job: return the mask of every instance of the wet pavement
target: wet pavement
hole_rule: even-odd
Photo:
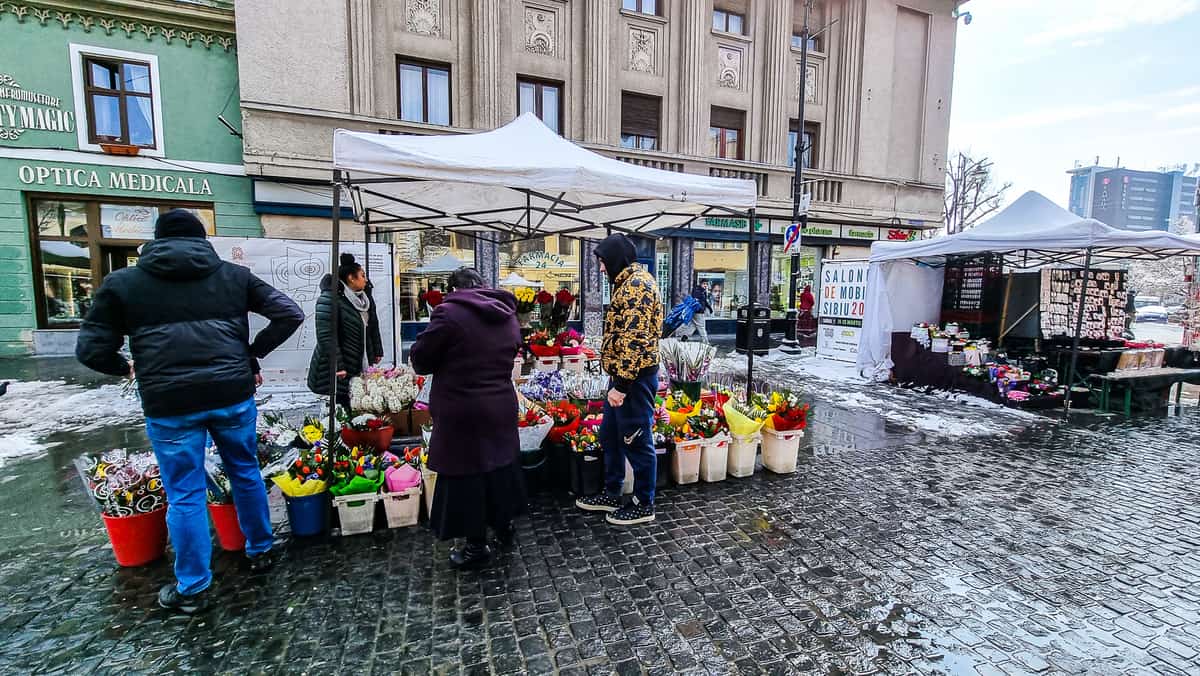
[[[1087,420],[1069,426],[1048,418],[1007,425],[1003,435],[965,438],[923,433],[870,413],[817,401],[798,472],[665,489],[660,496],[656,523],[622,531],[573,510],[566,499],[539,498],[518,527],[518,543],[485,572],[457,574],[445,566],[446,548],[421,527],[312,542],[281,541],[287,556],[275,571],[252,577],[234,554],[217,554],[216,610],[200,618],[171,617],[153,605],[154,591],[171,575],[167,562],[140,569],[117,568],[96,512],[84,498],[69,460],[83,450],[145,443],[134,424],[65,435],[42,457],[7,462],[0,471],[0,617],[0,672],[126,672],[536,674],[1195,673],[1200,667],[1200,506],[1193,495],[1200,476],[1200,414],[1193,408],[1154,418]],[[882,399],[890,404],[983,418],[993,414],[918,396]],[[0,362],[1,380],[29,367]],[[25,379],[60,372],[42,365]]]

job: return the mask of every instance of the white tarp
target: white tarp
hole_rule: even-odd
[[[403,229],[438,227],[476,231],[498,230],[525,235],[570,231],[579,236],[603,236],[605,223],[632,231],[681,226],[713,207],[744,211],[755,207],[758,190],[754,181],[672,172],[624,162],[586,150],[549,130],[536,116],[528,113],[495,130],[473,134],[437,136],[402,136],[335,130],[333,156],[335,168],[345,171],[352,185],[356,211],[368,210],[372,226]],[[402,181],[371,181],[383,178],[409,179]]]
[[[258,238],[210,237],[209,241],[221,258],[247,267],[262,280],[291,297],[304,312],[305,322],[293,336],[261,362],[264,379],[267,383],[292,387],[305,387],[309,362],[316,343],[314,313],[320,281],[329,272],[330,243],[299,240]],[[368,277],[374,282],[373,298],[376,302],[386,363],[393,363],[392,314],[395,303],[390,244],[372,243]],[[339,247],[340,252],[351,253],[366,267],[363,242],[342,242]],[[265,326],[267,321],[256,315],[251,315],[251,336]]]
[[[948,256],[987,253],[1006,253],[1005,266],[1017,268],[1037,267],[1052,263],[1083,265],[1086,249],[1093,249],[1093,266],[1118,260],[1158,259],[1172,255],[1200,255],[1200,240],[1159,231],[1137,232],[1118,230],[1093,219],[1082,219],[1055,204],[1041,194],[1030,190],[991,219],[968,231],[951,236],[912,242],[876,242],[871,249],[871,274],[858,363],[860,368],[882,374],[892,367],[890,356],[891,332],[908,330],[914,323],[939,321],[943,271],[940,267]]]

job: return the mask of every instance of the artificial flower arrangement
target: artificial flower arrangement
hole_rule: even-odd
[[[533,332],[528,337],[527,342],[530,351],[537,357],[553,357],[560,355],[560,348],[556,342],[555,338],[548,330],[542,329]]]
[[[806,428],[809,406],[800,402],[798,395],[790,390],[773,391],[768,396],[756,395],[754,399],[757,406],[767,411],[770,415],[766,422],[768,428],[780,432],[802,430]]]
[[[122,517],[153,512],[164,507],[166,503],[159,467],[152,452],[130,453],[123,449],[114,449],[98,455],[81,455],[74,462],[86,492],[105,516]]]
[[[519,388],[519,392],[525,397],[533,401],[544,402],[562,400],[567,398],[566,388],[563,373],[559,371],[535,371],[529,377]]]
[[[568,329],[559,333],[555,340],[556,344],[559,348],[560,355],[579,355],[583,350],[583,338],[575,329]]]
[[[551,442],[558,443],[562,442],[567,434],[574,432],[578,429],[581,418],[581,412],[579,408],[568,401],[558,401],[547,404],[545,411],[552,419],[554,424],[548,433],[547,437]]]
[[[353,378],[350,383],[351,408],[356,411],[380,414],[398,413],[411,409],[416,402],[423,380],[415,375],[412,370],[403,365],[392,368],[369,367],[360,377]]]
[[[517,314],[528,314],[532,312],[536,306],[536,298],[537,294],[532,288],[526,287],[517,287],[513,293],[517,301]]]

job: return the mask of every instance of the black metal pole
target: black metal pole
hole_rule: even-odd
[[[756,302],[758,266],[756,253],[755,230],[755,223],[756,211],[752,207],[749,211],[748,226],[747,268],[749,275],[748,285],[749,291],[749,298],[748,309],[749,313],[746,336],[747,344],[747,387],[746,400],[748,404],[751,400],[753,389],[753,375],[755,340],[755,318],[757,306]]]
[[[1086,295],[1088,286],[1088,278],[1092,257],[1092,249],[1086,249],[1085,264],[1083,270],[1080,296],[1078,300],[1079,306],[1077,313],[1072,349],[1072,353],[1067,376],[1065,403],[1065,412],[1069,414],[1071,406],[1072,391],[1076,369],[1081,337],[1082,324],[1085,306]]]
[[[339,264],[341,195],[340,194],[343,176],[341,170],[334,169],[333,173],[332,188],[332,222],[330,272],[333,278],[331,312],[330,317],[331,325],[329,333],[330,338],[328,355],[329,363],[329,390],[330,394],[328,434],[332,435],[336,424],[338,355],[339,349],[338,338],[339,313],[341,289],[337,271]]]
[[[799,223],[802,230],[806,224],[807,217],[801,218],[800,209],[803,193],[803,155],[807,76],[808,48],[810,33],[810,13],[813,6],[813,0],[806,0],[804,21],[801,36],[801,60],[798,99],[797,137],[794,152],[794,174],[792,223]],[[788,303],[788,311],[796,309],[798,270],[800,263],[799,251],[794,251],[790,260]]]

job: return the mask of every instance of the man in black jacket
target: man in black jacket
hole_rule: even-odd
[[[291,299],[259,279],[245,267],[222,261],[205,238],[205,226],[189,211],[177,209],[160,216],[155,227],[155,239],[144,245],[137,265],[107,275],[80,329],[76,350],[78,360],[89,368],[109,375],[133,377],[135,365],[147,432],[159,464],[168,502],[167,523],[175,553],[176,584],[165,585],[158,594],[160,606],[192,614],[208,607],[206,589],[211,585],[211,545],[206,508],[205,442],[208,434],[215,441],[231,486],[252,570],[263,570],[272,564],[272,536],[266,494],[257,461],[255,389],[262,381],[257,361],[284,342],[303,323],[303,313]],[[265,316],[271,322],[250,342],[248,311]],[[132,363],[119,354],[125,336],[130,336]]]

